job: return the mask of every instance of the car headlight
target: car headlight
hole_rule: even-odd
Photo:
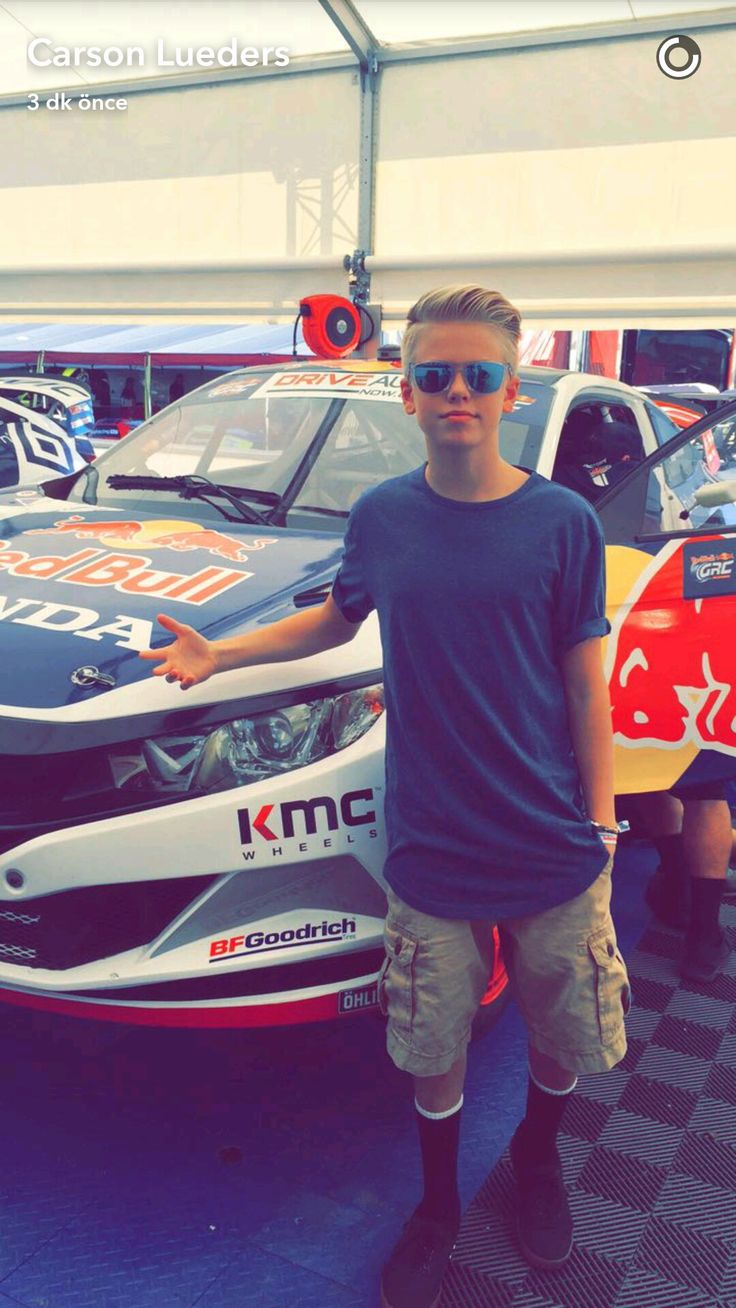
[[[137,791],[150,795],[204,794],[227,789],[299,768],[342,750],[363,736],[384,710],[383,685],[374,685],[334,696],[232,720],[208,732],[169,734],[111,748],[108,756],[116,788],[132,795]]]

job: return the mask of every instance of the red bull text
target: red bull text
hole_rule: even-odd
[[[199,606],[253,576],[252,571],[215,566],[204,567],[192,575],[150,568],[151,560],[148,554],[128,552],[106,552],[105,547],[134,542],[145,549],[165,548],[180,552],[200,550],[228,561],[243,563],[251,554],[277,542],[277,538],[261,538],[246,542],[197,524],[172,532],[172,522],[87,520],[80,515],[72,515],[51,527],[32,530],[27,535],[62,534],[86,542],[98,542],[104,548],[85,548],[68,555],[31,555],[26,551],[12,548],[11,542],[0,541],[0,571],[5,570],[11,575],[45,581],[52,578],[75,586],[110,587],[124,594],[140,594]]]
[[[190,604],[200,605],[251,577],[251,572],[214,566],[204,568],[191,575],[150,569],[151,560],[147,555],[106,553],[102,550],[82,550],[68,556],[31,556],[26,551],[10,549],[6,541],[0,541],[0,571],[6,571],[11,575],[45,581],[51,578],[74,586],[111,587],[120,593],[149,595]]]

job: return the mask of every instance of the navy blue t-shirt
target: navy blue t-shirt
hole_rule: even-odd
[[[559,657],[580,641],[606,635],[603,537],[596,514],[580,496],[533,473],[521,487],[502,499],[478,502],[455,501],[430,489],[423,467],[366,491],[351,511],[342,564],[333,589],[334,601],[348,621],[361,622],[374,607],[378,614],[383,648],[387,725],[386,773],[387,881],[401,898],[416,908],[439,917],[493,919],[536,913],[580,895],[602,870],[608,854],[585,816],[578,769],[572,747]]]

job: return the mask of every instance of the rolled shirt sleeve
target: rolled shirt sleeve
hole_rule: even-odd
[[[600,522],[594,510],[581,501],[578,513],[571,515],[567,525],[554,619],[554,633],[557,650],[561,655],[582,641],[595,637],[602,637],[611,632],[605,609],[605,542]]]
[[[361,623],[375,607],[366,578],[366,566],[367,562],[361,540],[359,508],[356,504],[350,515],[344,542],[344,551],[341,565],[332,589],[332,598],[346,620],[353,623]]]

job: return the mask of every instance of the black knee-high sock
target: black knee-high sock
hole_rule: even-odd
[[[543,1089],[530,1076],[528,1083],[527,1106],[525,1116],[518,1131],[518,1147],[522,1160],[530,1164],[552,1162],[557,1158],[556,1139],[566,1106],[575,1087],[576,1080],[568,1092],[556,1092]]]
[[[688,933],[691,937],[706,940],[717,939],[719,934],[719,913],[725,880],[716,878],[692,877],[690,882],[691,902],[690,922]]]
[[[659,835],[652,838],[652,842],[657,850],[660,860],[660,868],[663,874],[674,881],[679,885],[685,880],[685,874],[683,866],[683,842],[681,833],[666,835]]]
[[[426,1116],[417,1108],[416,1115],[418,1126],[423,1168],[424,1194],[419,1210],[423,1216],[445,1221],[459,1220],[460,1208],[457,1174],[460,1122],[462,1102],[462,1097],[456,1110],[448,1116],[433,1119]]]

